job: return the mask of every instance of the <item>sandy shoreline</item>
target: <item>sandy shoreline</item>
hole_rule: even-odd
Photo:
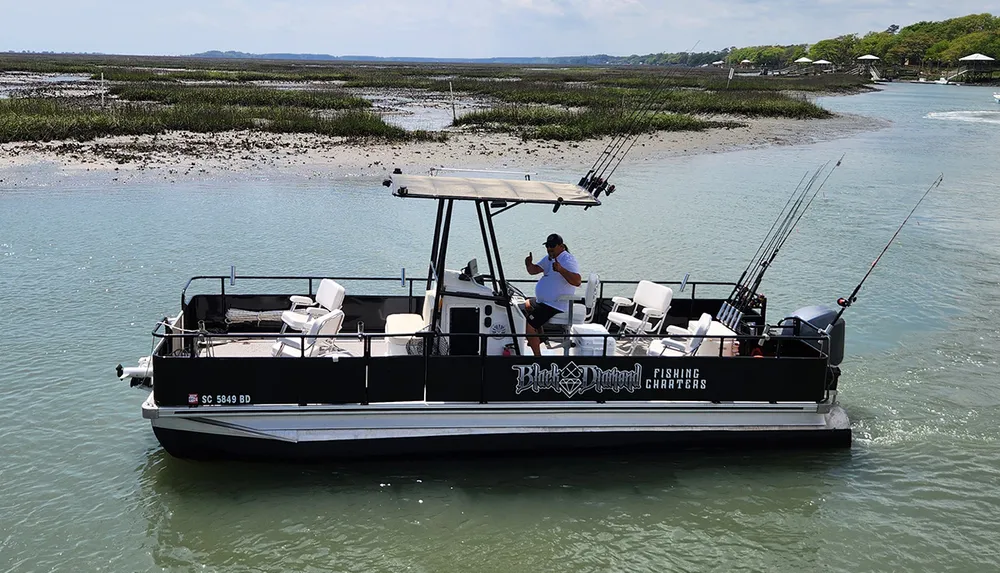
[[[25,142],[0,144],[0,169],[46,163],[63,172],[96,171],[118,174],[148,170],[170,177],[228,172],[279,171],[314,171],[330,177],[379,175],[398,167],[409,173],[421,173],[432,167],[458,167],[474,169],[535,169],[556,166],[585,171],[610,139],[580,142],[526,141],[505,134],[450,131],[447,143],[360,143],[309,134],[279,134],[245,131],[210,134],[176,132],[155,136],[104,137],[90,141]],[[798,145],[839,138],[884,127],[889,123],[854,115],[839,115],[825,120],[760,119],[731,118],[747,125],[741,128],[708,130],[701,132],[663,132],[641,138],[629,154],[625,163],[639,163],[674,156],[724,152],[773,145]]]

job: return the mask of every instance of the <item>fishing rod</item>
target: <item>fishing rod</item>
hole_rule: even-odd
[[[829,162],[820,167],[813,175],[806,186],[782,227],[774,236],[773,243],[764,253],[771,253],[767,257],[762,259],[759,265],[760,269],[749,292],[754,294],[759,286],[767,269],[773,262],[777,255],[813,202],[834,172],[841,164],[846,155],[845,153],[827,173],[821,184],[812,194],[808,202],[803,206],[801,202],[803,201],[818,179],[829,164]]]
[[[614,186],[608,186],[608,181],[643,132],[643,128],[651,123],[655,113],[649,113],[654,109],[654,105],[664,86],[669,78],[669,74],[664,74],[654,86],[626,118],[621,134],[614,137],[598,157],[592,167],[580,180],[578,185],[587,189],[596,197],[606,190],[608,195],[614,192]],[[610,168],[611,172],[607,173]]]
[[[656,86],[646,96],[632,111],[626,119],[625,126],[621,134],[616,135],[591,167],[586,178],[604,168],[605,164],[611,161],[626,139],[632,134],[632,128],[635,124],[646,111],[652,107],[652,103],[661,87],[665,82],[668,76],[664,75],[660,79]],[[616,148],[614,154],[611,153],[612,148]]]
[[[758,286],[770,263],[776,255],[775,250],[785,233],[790,232],[789,228],[797,213],[801,208],[804,198],[816,180],[818,174],[814,173],[805,186],[795,194],[792,206],[780,217],[781,223],[772,235],[760,257],[754,262],[752,271],[747,280],[739,285],[739,291],[734,301],[736,308],[744,311],[751,301],[755,290],[754,283]]]
[[[825,185],[836,169],[841,165],[846,153],[844,153],[834,166],[828,171],[826,176],[821,184],[813,194],[809,201],[801,211],[792,227],[794,229],[798,222],[809,208],[813,202]],[[778,250],[784,245],[791,233],[788,233],[778,246]]]
[[[788,199],[762,240],[760,244],[748,263],[727,300],[733,300],[738,292],[751,268],[758,259],[758,256],[763,252],[762,250],[769,241],[779,221],[782,220],[782,216],[788,208],[794,198],[799,192],[802,184],[810,173],[806,172]]]
[[[642,104],[635,109],[626,122],[626,128],[621,136],[616,136],[588,172],[588,176],[600,169],[597,177],[607,180],[617,168],[617,164],[607,178],[602,176],[607,169],[606,165],[597,165],[603,161],[609,164],[625,144],[629,136],[633,135],[632,130],[636,121],[653,107],[652,104],[669,75],[663,74],[654,89],[649,92]],[[638,138],[635,138],[622,155],[623,159]],[[700,43],[700,39],[686,52],[690,53]],[[614,145],[618,148],[612,154],[607,153]]]
[[[875,259],[862,279],[848,297],[842,297],[838,299],[837,303],[841,308],[837,314],[827,327],[826,331],[832,331],[833,325],[840,319],[843,314],[857,299],[857,295],[865,282],[881,259],[915,211],[930,192],[934,189],[940,186],[943,181],[943,173],[938,177],[923,194],[900,225],[876,259]]]
[[[771,267],[779,252],[833,173],[843,163],[844,155],[835,164],[828,172],[826,169],[829,163],[823,165],[815,172],[803,188],[802,184],[808,174],[804,176],[772,226],[772,231],[777,225],[777,231],[769,232],[745,271],[727,302],[738,312],[745,312],[752,302],[767,270]],[[812,190],[825,170],[826,174],[819,186]],[[749,272],[749,279],[743,281]],[[767,247],[761,249],[766,243]]]
[[[645,99],[626,117],[625,124],[621,134],[614,137],[602,152],[585,176],[580,180],[579,185],[586,188],[596,197],[607,188],[607,179],[603,175],[616,158],[620,164],[628,150],[619,157],[619,153],[626,144],[641,131],[636,129],[642,120],[653,107],[655,100],[667,78],[666,74],[660,78],[659,83],[647,94]],[[613,186],[609,192],[613,192]]]
[[[779,239],[767,259],[761,262],[760,267],[753,280],[745,291],[744,300],[740,302],[745,309],[757,292],[766,272],[770,268],[781,249],[801,220],[832,174],[842,163],[844,156],[842,156],[833,167],[827,172],[826,176],[812,194],[808,202],[793,213],[793,219],[783,232],[777,235]],[[802,199],[806,196],[828,164],[824,164],[815,174],[803,194]]]
[[[735,330],[742,316],[751,305],[753,301],[753,294],[750,289],[750,285],[754,282],[754,277],[762,273],[761,267],[765,264],[768,252],[773,250],[773,246],[781,235],[782,231],[787,228],[787,223],[793,216],[803,197],[816,178],[815,174],[803,188],[803,184],[811,173],[807,172],[799,182],[780,212],[738,281],[735,285],[729,297],[725,300],[717,314],[717,319]],[[752,270],[752,274],[748,280],[747,276]]]

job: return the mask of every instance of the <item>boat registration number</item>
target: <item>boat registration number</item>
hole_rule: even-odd
[[[200,395],[199,403],[202,405],[243,405],[252,404],[253,402],[251,395],[243,394],[220,394],[218,395]]]

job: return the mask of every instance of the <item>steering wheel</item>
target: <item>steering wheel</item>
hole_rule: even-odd
[[[509,301],[516,297],[519,297],[523,299],[528,299],[521,290],[511,282],[506,282],[507,290],[506,295]]]

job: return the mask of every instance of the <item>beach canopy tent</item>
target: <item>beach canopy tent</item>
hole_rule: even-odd
[[[812,61],[813,65],[830,65],[833,63],[832,62],[825,60],[821,59],[813,62]]]
[[[813,60],[812,60],[807,57],[800,57],[800,58],[794,61],[794,63],[799,64],[806,64],[813,63]]]
[[[866,61],[873,61],[880,60],[880,58],[874,55],[868,54],[856,58],[859,60]]]

